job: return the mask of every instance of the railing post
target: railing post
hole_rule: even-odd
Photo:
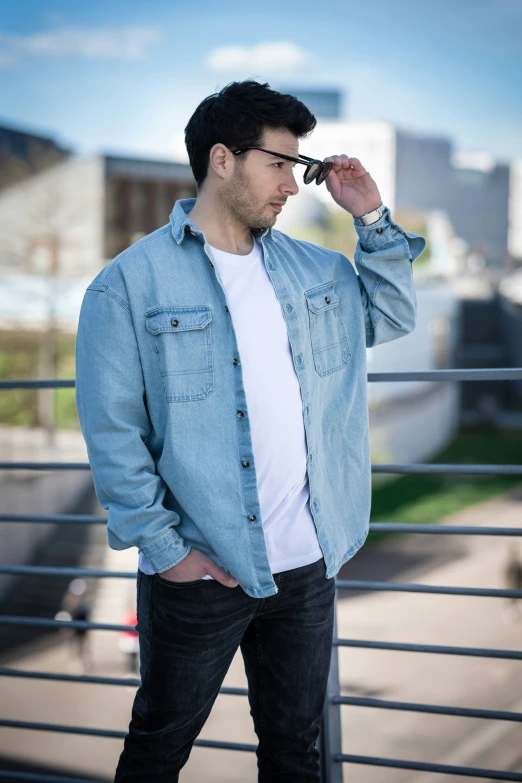
[[[342,752],[341,717],[339,704],[333,704],[331,698],[340,695],[340,690],[338,656],[338,647],[332,644],[331,660],[324,711],[321,723],[318,743],[321,756],[321,783],[343,783],[343,776],[342,763],[332,761],[333,755]],[[334,610],[334,624],[333,637],[337,639],[337,590],[336,590]]]

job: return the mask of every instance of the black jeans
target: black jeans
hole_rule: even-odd
[[[228,588],[213,580],[173,583],[156,574],[146,575],[138,569],[137,590],[141,683],[134,700],[131,720],[117,768],[114,783],[177,783],[181,769],[187,761],[194,742],[206,721],[237,649],[241,647],[247,677],[250,709],[258,739],[257,756],[259,783],[301,783],[320,780],[319,750],[316,746],[326,693],[332,646],[335,599],[335,578],[325,579],[325,564],[322,558],[315,563],[273,575],[280,592],[263,599],[249,597],[240,586]]]

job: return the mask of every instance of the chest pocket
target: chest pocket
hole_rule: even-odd
[[[174,305],[154,308],[145,313],[145,327],[152,336],[152,345],[157,354],[167,402],[181,402],[206,398],[214,389],[214,378],[211,321],[212,314],[209,306],[178,306]]]
[[[308,311],[312,351],[315,368],[318,374],[324,377],[346,366],[351,358],[351,354],[339,305],[339,297],[334,288],[334,283],[331,281],[315,287],[304,292]]]

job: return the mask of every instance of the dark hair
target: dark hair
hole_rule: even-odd
[[[199,190],[207,176],[210,149],[217,143],[222,143],[231,149],[249,146],[260,146],[265,127],[286,128],[298,138],[304,138],[312,132],[316,125],[317,120],[305,105],[293,95],[281,93],[271,89],[268,83],[263,84],[250,80],[238,82],[231,82],[220,91],[205,98],[198,106],[191,117],[185,129],[185,141],[191,168]]]

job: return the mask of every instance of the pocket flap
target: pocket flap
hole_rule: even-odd
[[[206,306],[166,306],[148,311],[145,315],[145,321],[147,330],[153,334],[168,331],[174,332],[179,331],[198,329],[205,327],[212,320],[212,315],[210,307]]]
[[[330,282],[304,292],[307,302],[308,308],[315,313],[319,313],[327,309],[337,306],[339,303],[339,299],[338,294],[334,291],[334,282]]]

